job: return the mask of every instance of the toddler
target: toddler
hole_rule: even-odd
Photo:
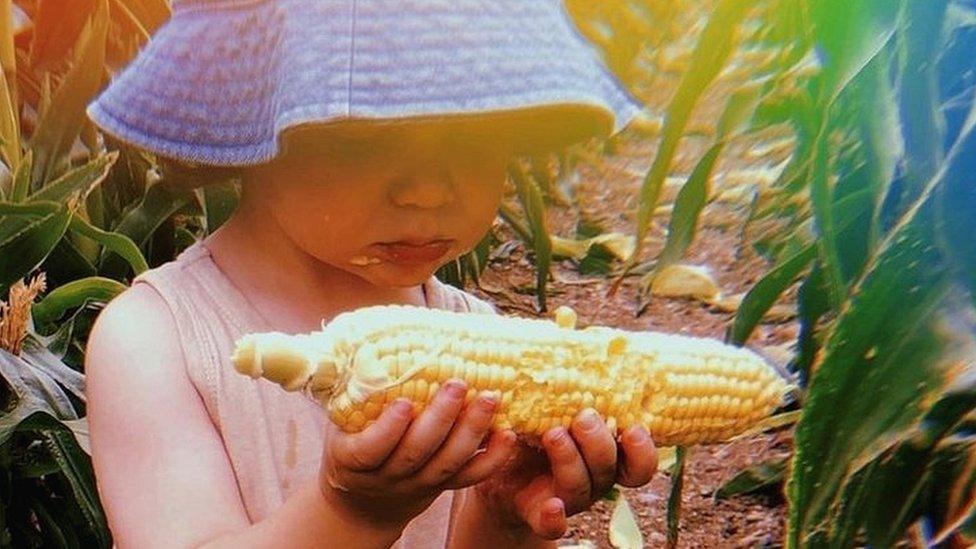
[[[653,443],[645,429],[633,427],[616,440],[592,409],[579,413],[570,429],[552,428],[542,439],[543,450],[522,447],[511,431],[488,432],[496,403],[487,392],[465,404],[466,386],[457,379],[445,384],[425,411],[414,416],[408,402],[395,402],[363,433],[340,432],[313,401],[236,373],[228,361],[237,337],[256,331],[309,332],[345,310],[394,303],[493,314],[491,305],[432,277],[437,268],[473,248],[488,231],[501,199],[507,164],[520,155],[543,154],[593,136],[605,136],[623,126],[638,110],[575,31],[559,0],[173,0],[173,17],[87,110],[102,131],[157,154],[162,162],[236,171],[243,187],[239,206],[225,225],[166,264],[142,274],[102,312],[90,335],[86,359],[92,451],[99,491],[118,547],[426,547],[551,546],[567,529],[566,517],[586,509],[613,485],[638,486],[649,481],[657,465]]]

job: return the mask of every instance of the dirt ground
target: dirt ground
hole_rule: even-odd
[[[679,547],[779,547],[783,538],[786,508],[781,496],[741,496],[726,500],[714,500],[712,493],[743,468],[790,452],[790,432],[782,431],[728,444],[690,449],[686,467],[681,516]],[[644,315],[635,318],[638,277],[628,277],[615,296],[607,297],[613,281],[610,277],[580,275],[573,261],[555,262],[549,289],[549,311],[564,303],[577,310],[581,324],[596,324],[722,338],[733,316],[695,301],[654,298]],[[606,230],[634,234],[637,189],[654,153],[650,140],[631,135],[623,141],[617,154],[600,165],[582,164],[571,188],[574,206],[554,206],[549,213],[550,230],[561,236],[571,236],[581,214],[601,221]],[[685,263],[707,266],[726,296],[747,291],[769,267],[749,246],[741,247],[739,233],[745,213],[729,205],[713,204],[706,208],[697,239],[685,259]],[[535,297],[527,290],[534,287],[535,274],[530,254],[506,225],[497,225],[496,234],[512,244],[489,264],[478,288],[470,291],[492,301],[501,312],[526,316],[535,314]],[[648,547],[665,546],[665,510],[671,478],[662,470],[648,486],[624,491],[634,511]],[[607,534],[612,505],[601,501],[588,512],[571,517],[565,544],[590,542],[599,547],[611,547]],[[748,344],[759,348],[796,341],[796,322],[761,325]],[[642,258],[651,259],[661,250],[668,217],[660,214],[645,243]],[[735,170],[719,169],[718,178],[735,179]],[[676,168],[677,175],[691,170],[681,158]],[[675,188],[666,191],[664,201],[673,198]],[[503,290],[522,287],[523,291]]]

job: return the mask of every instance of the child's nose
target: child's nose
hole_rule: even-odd
[[[445,174],[425,174],[402,179],[391,185],[390,194],[392,202],[399,207],[428,208],[437,208],[452,203],[455,198],[455,190],[454,185],[449,176]]]

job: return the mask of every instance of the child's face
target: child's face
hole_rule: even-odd
[[[437,268],[471,249],[484,237],[494,218],[502,196],[506,168],[513,152],[506,133],[485,126],[450,124],[372,126],[339,135],[312,130],[293,134],[288,142],[288,153],[273,163],[251,169],[245,176],[246,184],[287,236],[301,250],[323,262],[356,275],[376,285],[386,287],[405,287],[419,284],[429,278]]]

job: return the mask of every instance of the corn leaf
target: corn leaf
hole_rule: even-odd
[[[60,63],[68,54],[78,38],[87,20],[95,10],[96,0],[44,0],[39,2],[37,13],[33,20],[34,28],[29,63],[39,71],[50,70]]]
[[[51,498],[44,498],[38,493],[28,493],[25,498],[27,505],[39,523],[43,541],[47,546],[74,549],[81,546],[75,535],[69,518],[54,508],[55,504]],[[58,463],[50,462],[54,469],[49,474],[59,471]]]
[[[125,285],[117,281],[101,277],[89,277],[64,284],[54,289],[39,302],[32,307],[32,317],[36,325],[42,325],[58,321],[66,311],[86,304],[93,301],[106,303],[126,289]]]
[[[33,181],[38,182],[47,180],[54,175],[62,161],[70,151],[86,119],[85,108],[101,87],[104,72],[105,50],[108,23],[107,0],[96,0],[96,7],[77,44],[72,66],[61,82],[50,101],[57,107],[45,109],[41,114],[36,130],[31,140],[31,147],[35,155],[35,161]]]
[[[972,174],[976,173],[976,156],[972,151],[976,150],[976,131],[972,131],[976,125],[976,97],[974,97],[970,118],[960,136],[943,177],[945,182],[939,191],[938,205],[939,211],[939,241],[945,254],[950,258],[960,279],[968,286],[974,306],[976,306],[976,249],[973,245],[973,236],[976,232],[976,185],[973,180]]]
[[[198,190],[201,205],[206,221],[206,232],[210,234],[217,230],[230,216],[236,208],[240,198],[239,189],[233,181],[223,183],[207,185]]]
[[[900,93],[904,127],[903,132],[906,143],[905,173],[905,188],[899,201],[902,205],[910,203],[916,199],[927,181],[937,172],[943,159],[943,136],[945,129],[945,121],[940,109],[939,86],[936,60],[945,43],[944,37],[946,18],[949,0],[927,0],[923,2],[907,2],[905,7],[908,24],[901,26],[898,35],[900,49],[903,57],[901,61]]]
[[[545,205],[541,190],[533,178],[518,166],[509,169],[509,174],[515,186],[528,221],[532,239],[531,242],[535,256],[535,265],[537,273],[536,292],[538,310],[547,311],[546,298],[546,289],[551,267],[552,251],[552,242],[546,219],[546,213]]]
[[[3,69],[0,73],[0,153],[3,161],[12,172],[17,170],[20,166],[22,151],[21,147],[20,122],[16,106],[17,102],[17,84],[12,15],[12,5],[11,0],[2,0],[0,4],[0,65]]]
[[[168,0],[112,0],[115,4],[125,7],[128,13],[149,34],[154,31],[170,17],[170,4]]]
[[[734,345],[744,345],[765,314],[769,310],[779,297],[801,274],[813,261],[816,256],[816,247],[810,245],[783,262],[768,273],[748,291],[739,308],[732,325],[727,335],[727,340]]]
[[[824,106],[831,104],[854,78],[865,68],[893,37],[898,27],[900,12],[903,4],[903,0],[863,0],[856,2],[845,0],[821,0],[812,4],[812,11],[817,41],[825,58],[820,96],[825,100]]]
[[[721,0],[715,9],[700,37],[693,53],[689,69],[684,75],[672,102],[669,106],[660,144],[651,167],[641,185],[637,218],[637,250],[624,269],[625,274],[631,270],[635,264],[650,225],[665,180],[670,171],[671,165],[691,115],[701,96],[725,65],[731,53],[736,29],[752,3],[744,0]]]
[[[22,202],[27,198],[30,191],[30,179],[33,163],[33,155],[31,151],[28,151],[15,170],[13,178],[13,185],[10,196],[11,202]]]
[[[666,524],[667,528],[666,540],[668,549],[676,549],[678,542],[681,504],[686,456],[686,448],[678,446],[675,451],[675,460],[671,468],[671,485],[667,502]]]
[[[45,442],[45,447],[57,462],[61,472],[68,481],[75,501],[86,521],[88,532],[96,538],[98,547],[107,547],[111,545],[106,518],[98,497],[90,458],[79,445],[73,432],[54,417],[48,414],[35,414],[22,423],[21,429],[37,432]]]
[[[681,259],[694,240],[700,215],[706,204],[710,193],[710,182],[714,168],[725,146],[725,141],[719,141],[713,145],[699,161],[692,173],[677,195],[673,212],[669,222],[668,236],[655,268],[655,272],[648,273],[652,280],[654,273],[666,266],[673,264]]]
[[[113,152],[106,155],[99,156],[83,166],[73,169],[49,184],[38,190],[27,199],[27,203],[59,203],[67,201],[72,194],[85,194],[103,181],[119,156],[117,152]],[[21,231],[28,225],[29,221],[17,216],[0,217],[0,246],[12,235]],[[32,155],[29,151],[25,157],[25,166]]]
[[[84,195],[103,182],[120,156],[116,150],[106,154],[98,156],[87,163],[64,174],[42,187],[29,197],[29,201],[41,200],[62,201],[72,194],[78,192]]]
[[[714,495],[719,499],[727,499],[737,495],[779,490],[785,478],[788,461],[788,458],[774,458],[744,469],[720,487]]]
[[[0,202],[0,215],[21,217],[26,219],[31,218],[43,217],[51,215],[58,211],[61,207],[59,203],[48,201],[37,201],[39,202],[19,203]],[[5,235],[0,241],[0,244],[5,243],[14,233]]]
[[[900,431],[921,417],[921,399],[944,384],[943,364],[939,359],[947,344],[934,331],[938,311],[947,295],[946,269],[935,248],[929,244],[931,220],[920,217],[902,227],[890,246],[886,247],[856,291],[857,299],[843,310],[825,347],[825,357],[813,377],[796,434],[797,451],[794,457],[788,493],[791,504],[788,541],[792,547],[822,543],[844,479],[855,472],[852,464],[872,451],[879,441]],[[860,398],[864,386],[876,389],[872,399]]]
[[[6,289],[11,284],[27,275],[41,264],[65,233],[73,214],[68,205],[62,205],[56,213],[48,215],[33,223],[4,242],[0,242],[0,289]]]
[[[101,244],[104,248],[117,254],[127,262],[135,274],[140,274],[149,268],[146,260],[138,246],[126,235],[116,232],[104,231],[92,225],[79,216],[73,216],[70,226],[71,231],[91,239]]]
[[[36,413],[42,413],[63,419],[76,419],[77,415],[64,389],[46,369],[37,367],[24,357],[15,356],[0,348],[0,374],[9,386],[12,392],[14,407],[0,415],[0,444],[6,442],[13,433],[29,417]],[[64,365],[62,370],[68,368]]]
[[[864,499],[864,509],[860,512],[855,512],[854,516],[862,517],[870,543],[879,547],[893,546],[900,538],[902,533],[919,515],[918,499],[931,473],[932,462],[938,446],[966,416],[976,408],[976,377],[965,387],[961,387],[946,394],[931,408],[905,440],[886,455],[864,480],[869,494]]]

